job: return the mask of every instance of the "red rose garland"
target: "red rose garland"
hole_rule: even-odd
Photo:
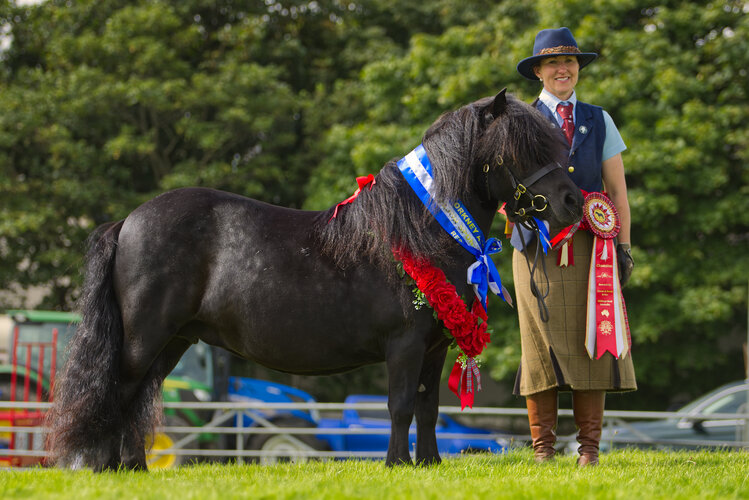
[[[453,285],[447,279],[444,272],[432,265],[428,259],[415,257],[405,249],[397,250],[393,249],[393,255],[402,263],[404,270],[415,282],[417,287],[424,295],[428,303],[453,337],[463,355],[459,356],[450,377],[450,388],[459,396],[463,408],[473,405],[473,376],[477,379],[478,389],[480,389],[480,379],[476,362],[474,358],[479,355],[490,341],[490,335],[487,329],[487,314],[479,300],[475,298],[469,311]]]

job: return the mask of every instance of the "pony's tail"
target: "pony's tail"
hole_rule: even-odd
[[[95,469],[114,466],[119,457],[122,428],[122,412],[118,382],[123,335],[122,318],[113,287],[113,269],[118,239],[123,221],[102,225],[90,236],[86,262],[83,291],[79,301],[82,320],[67,349],[67,360],[61,376],[55,385],[53,406],[47,417],[49,463],[72,468],[91,467]]]

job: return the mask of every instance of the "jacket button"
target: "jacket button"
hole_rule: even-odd
[[[568,168],[568,172],[571,173],[573,173],[575,169],[574,166],[570,165]]]

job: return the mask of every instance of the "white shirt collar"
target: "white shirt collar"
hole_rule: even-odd
[[[561,102],[567,102],[573,104],[573,117],[575,116],[575,112],[577,100],[575,91],[574,90],[571,96],[565,101],[560,100],[560,99],[549,92],[544,88],[539,96],[539,100],[545,105],[547,106],[557,120],[560,125],[563,120],[561,116],[560,117],[556,110],[557,105]]]

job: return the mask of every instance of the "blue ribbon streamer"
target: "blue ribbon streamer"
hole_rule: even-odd
[[[536,222],[537,230],[544,254],[546,254],[551,247],[549,229],[545,222],[533,216],[534,221]]]
[[[502,248],[501,242],[495,238],[486,239],[474,219],[460,200],[440,202],[433,197],[434,183],[431,163],[422,144],[396,163],[411,188],[444,229],[467,251],[476,257],[476,262],[469,267],[467,273],[467,282],[473,286],[476,295],[487,311],[487,296],[489,290],[509,303],[503,292],[500,275],[490,255],[500,252]]]

